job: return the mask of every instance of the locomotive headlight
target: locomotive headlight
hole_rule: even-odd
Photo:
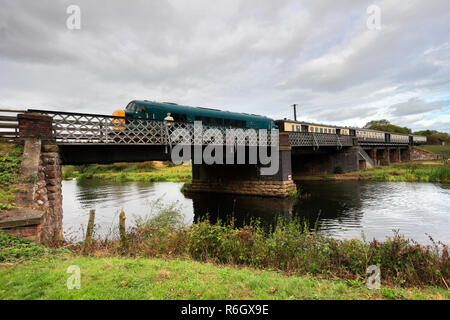
[[[114,128],[116,130],[123,130],[125,129],[124,124],[125,126],[125,119],[117,119],[117,118],[113,120]],[[112,115],[118,117],[125,118],[125,111],[123,110],[117,110],[113,112]]]

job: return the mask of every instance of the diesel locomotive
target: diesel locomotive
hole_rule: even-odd
[[[179,122],[188,122],[201,121],[204,126],[230,128],[242,128],[265,129],[270,130],[276,128],[274,121],[266,117],[253,114],[229,112],[210,108],[194,107],[184,106],[169,102],[157,102],[145,100],[136,100],[130,102],[124,110],[116,110],[113,115],[125,118],[125,122],[135,119],[144,119],[163,120],[170,114],[174,121]]]

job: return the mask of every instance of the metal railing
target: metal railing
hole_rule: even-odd
[[[147,145],[173,145],[177,143],[212,145],[227,144],[227,128],[207,126],[198,127],[191,122],[180,122],[149,119],[127,119],[115,116],[92,114],[49,111],[45,110],[27,110],[30,112],[43,114],[53,118],[53,134],[57,144],[101,144],[128,145],[132,144]],[[271,145],[272,138],[269,133],[267,137],[259,136],[258,130],[248,129],[241,129],[236,131],[233,145],[262,146]],[[206,129],[209,138],[205,139]]]
[[[344,147],[349,147],[353,145],[352,136],[341,136],[334,134],[315,133],[305,132],[289,132],[289,142],[292,147],[313,147],[315,150],[322,146],[329,146],[341,148]]]
[[[0,109],[0,139],[5,140],[13,140],[19,138],[19,129],[17,115],[19,113],[25,112],[24,110],[6,109]]]

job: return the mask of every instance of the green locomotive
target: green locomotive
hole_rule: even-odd
[[[125,121],[129,121],[133,119],[164,120],[170,114],[174,121],[181,122],[188,122],[201,121],[204,126],[232,128],[272,129],[276,129],[277,127],[272,119],[262,116],[252,114],[231,112],[208,108],[183,106],[175,103],[165,102],[158,102],[143,100],[134,100],[129,103],[125,110],[114,111],[113,115],[121,117],[125,117]]]

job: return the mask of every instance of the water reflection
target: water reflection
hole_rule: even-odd
[[[383,241],[387,235],[393,235],[392,229],[399,229],[401,233],[422,243],[429,243],[427,233],[446,243],[450,242],[450,184],[414,183],[362,183],[353,181],[349,182],[302,182],[300,186],[304,193],[310,194],[310,198],[299,200],[281,199],[212,194],[200,194],[186,198],[180,191],[182,184],[168,182],[147,184],[88,181],[63,181],[63,226],[66,234],[72,239],[78,240],[82,238],[81,226],[87,223],[89,209],[96,209],[96,217],[97,231],[100,236],[107,234],[117,225],[119,211],[124,208],[127,215],[127,225],[133,224],[134,217],[149,215],[152,204],[158,199],[168,204],[178,201],[187,225],[207,216],[213,221],[221,220],[226,221],[233,217],[237,226],[241,226],[256,218],[260,220],[265,227],[272,225],[277,217],[288,219],[294,217],[306,220],[313,227],[318,221],[318,227],[323,233],[339,238],[361,238],[362,231],[368,239],[375,238]]]

